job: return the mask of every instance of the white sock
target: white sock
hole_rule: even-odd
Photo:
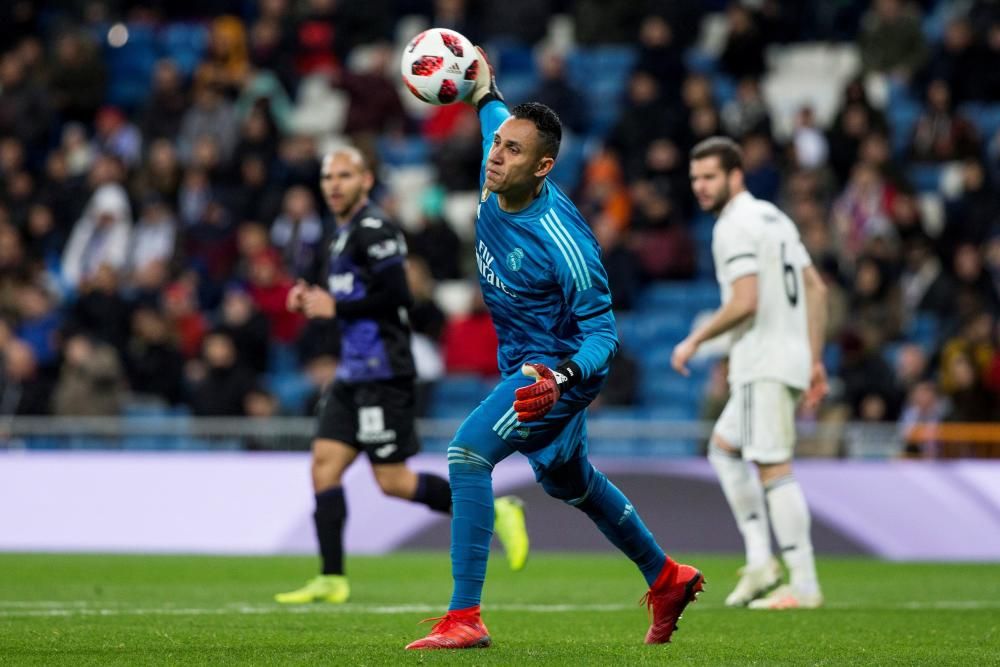
[[[810,513],[799,483],[791,474],[773,480],[767,484],[766,490],[770,519],[785,563],[789,570],[791,587],[804,594],[816,594],[819,589],[810,534]]]
[[[708,459],[717,474],[724,493],[745,543],[747,569],[755,569],[767,565],[772,556],[769,528],[763,490],[758,478],[738,453],[731,453],[712,444],[709,447]]]

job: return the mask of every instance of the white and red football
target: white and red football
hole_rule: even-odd
[[[403,81],[412,94],[422,101],[436,105],[449,104],[463,99],[475,85],[479,64],[475,47],[466,37],[457,32],[442,28],[431,28],[415,36],[404,49],[401,60],[401,73]]]

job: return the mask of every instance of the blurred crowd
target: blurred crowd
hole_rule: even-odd
[[[481,301],[450,317],[435,303],[436,283],[470,279],[468,240],[445,219],[447,195],[476,190],[480,150],[476,116],[462,105],[417,109],[399,96],[396,53],[405,21],[455,28],[482,45],[535,47],[537,84],[525,96],[550,104],[585,149],[572,193],[603,247],[617,309],[628,311],[652,282],[712,279],[698,263],[696,228],[710,223],[695,207],[687,182],[687,152],[700,138],[725,133],[742,142],[749,189],[790,213],[831,290],[828,360],[836,375],[829,410],[848,420],[987,421],[1000,416],[1000,196],[1000,136],[982,136],[961,105],[1000,101],[1000,4],[988,1],[842,0],[838,2],[647,0],[628,2],[540,0],[171,0],[11,0],[0,7],[0,339],[3,363],[0,414],[116,415],[134,401],[156,401],[201,415],[304,413],[336,368],[336,330],[308,324],[284,309],[284,294],[317,251],[328,216],[317,193],[320,156],[330,146],[350,140],[370,156],[380,176],[375,198],[392,214],[418,197],[419,219],[408,227],[418,360],[425,380],[450,372],[496,373],[495,340]],[[764,89],[769,69],[768,48],[805,41],[857,44],[863,69],[846,85],[832,120],[821,122],[812,106],[802,105],[787,136],[777,134]],[[592,104],[566,74],[566,50],[628,45],[633,56],[619,113],[604,128],[595,128]],[[424,142],[435,181],[418,193],[395,187],[382,168],[382,146],[411,138]],[[941,201],[937,224],[930,221],[912,167],[950,164],[958,184]],[[872,77],[917,103],[919,112],[902,145],[895,145],[893,115],[870,99]],[[119,52],[147,36],[174,35],[181,45],[148,61],[138,86],[124,86],[147,53],[124,59]],[[724,30],[711,69],[693,66],[691,54],[710,19]],[[313,390],[290,406],[269,381],[277,371],[301,371]],[[178,27],[194,25],[208,35],[204,52],[192,59]],[[556,26],[572,26],[570,44],[551,39]],[[940,34],[927,34],[930,15],[942,17]],[[730,94],[720,95],[718,81],[732,82]],[[635,391],[625,386],[620,401],[635,400]]]

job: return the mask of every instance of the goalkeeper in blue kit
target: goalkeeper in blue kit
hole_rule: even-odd
[[[451,561],[454,586],[449,609],[427,636],[408,645],[408,649],[474,648],[490,646],[491,639],[479,613],[493,524],[492,468],[515,451],[526,456],[545,492],[585,512],[607,538],[637,565],[649,586],[645,599],[653,616],[645,643],[668,643],[684,608],[703,587],[704,578],[696,568],[678,563],[666,556],[625,495],[589,462],[585,410],[603,386],[618,342],[607,279],[595,238],[574,204],[548,177],[558,152],[562,129],[557,115],[546,106],[532,102],[508,109],[496,88],[488,62],[480,55],[479,79],[467,102],[478,108],[485,152],[480,174],[481,196],[476,225],[476,251],[480,285],[498,335],[501,381],[460,427],[447,451],[452,495]]]

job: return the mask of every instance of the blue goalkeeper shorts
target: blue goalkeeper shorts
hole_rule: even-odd
[[[540,480],[546,470],[556,468],[574,458],[587,456],[586,408],[595,398],[605,382],[605,376],[592,377],[560,398],[552,409],[540,420],[522,424],[518,422],[513,407],[515,390],[533,383],[534,379],[517,373],[503,379],[466,419],[457,432],[449,450],[449,459],[454,448],[470,451],[482,458],[492,466],[514,452],[520,452],[527,457],[535,473],[536,480]]]

